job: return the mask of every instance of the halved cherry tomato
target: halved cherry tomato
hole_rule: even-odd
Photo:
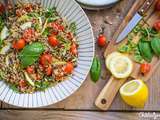
[[[106,44],[106,37],[104,35],[100,34],[97,41],[99,46],[102,47],[104,47]]]
[[[65,67],[64,71],[68,74],[72,73],[72,72],[74,68],[73,64],[74,63],[68,62]]]
[[[46,54],[43,54],[40,58],[40,64],[43,65],[47,65],[51,63],[52,63],[52,55],[50,54],[44,53]]]
[[[158,31],[160,31],[160,20],[158,20],[158,21],[154,23],[153,28]]]
[[[33,67],[32,66],[28,66],[30,67],[27,67],[26,71],[28,72],[26,73],[33,74],[35,72]]]
[[[25,46],[25,40],[23,39],[19,39],[18,41],[14,41],[13,44],[13,48],[17,49],[18,50],[23,49]]]
[[[27,41],[25,42],[30,42],[31,40],[31,38],[35,37],[35,30],[31,28],[29,28],[25,30],[23,36],[23,38]]]
[[[27,85],[25,80],[20,80],[19,82],[19,86],[22,88],[26,87],[26,85]]]
[[[48,41],[50,45],[54,47],[58,45],[59,43],[59,42],[56,37],[55,35],[52,35],[48,37]]]
[[[71,46],[70,50],[73,55],[77,55],[78,54],[77,47],[77,46],[74,42]]]
[[[36,74],[36,80],[40,80],[41,78],[42,77],[38,74]]]
[[[10,10],[13,8],[11,3],[8,3],[7,9]]]
[[[73,36],[71,32],[68,32],[67,34],[67,38],[70,40],[74,39],[73,38]]]
[[[22,16],[22,12],[18,9],[16,11],[16,16],[21,17]]]
[[[42,71],[44,71],[44,67],[46,67],[40,64],[39,65],[39,69]]]
[[[144,74],[145,74],[149,73],[151,69],[151,65],[147,63],[143,63],[145,64],[141,64],[140,69],[141,73]]]
[[[160,0],[158,0],[155,6],[155,9],[158,11],[160,11]]]
[[[59,32],[58,31],[54,31],[53,33],[52,31],[52,35],[58,35]]]
[[[25,11],[30,12],[32,11],[33,7],[31,4],[27,4],[25,7]]]
[[[50,65],[46,68],[45,72],[46,70],[46,75],[49,76],[52,74],[52,66]]]
[[[0,5],[0,14],[2,14],[4,12],[5,8],[3,4],[1,2]]]
[[[64,26],[63,26],[56,22],[52,22],[51,25],[55,30],[60,31],[64,31]]]

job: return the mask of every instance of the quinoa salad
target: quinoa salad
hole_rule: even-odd
[[[4,20],[3,13],[4,12],[2,3],[0,11],[1,12],[0,21],[0,80],[4,80],[15,92],[24,93],[33,93],[37,91],[42,91],[49,87],[50,87],[58,83],[67,79],[72,74],[74,69],[77,65],[78,51],[78,44],[76,40],[76,23],[67,24],[65,20],[60,17],[55,8],[45,8],[41,7],[38,3],[32,4],[28,3],[18,2],[16,6],[16,14],[11,5],[8,6],[9,16],[8,21]]]

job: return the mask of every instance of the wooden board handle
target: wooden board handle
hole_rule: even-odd
[[[127,79],[120,79],[122,80],[117,79],[112,76],[109,80],[108,82],[102,90],[98,97],[97,98],[95,102],[95,105],[99,108],[103,110],[107,110],[110,106],[112,103],[112,102],[114,99],[119,89],[123,84],[126,80]]]

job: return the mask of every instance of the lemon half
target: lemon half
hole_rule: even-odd
[[[117,52],[115,52],[109,55],[108,56],[106,59],[106,64],[107,68],[108,68],[114,77],[119,78],[125,78],[129,77],[129,76],[132,72],[133,68],[133,64],[129,57],[127,57],[127,56]]]
[[[132,81],[125,83],[120,89],[120,94],[125,103],[126,103],[131,106],[136,107],[140,107],[140,108],[144,107],[146,100],[147,102],[148,96],[148,88],[142,80],[132,80]]]
[[[114,52],[110,54],[109,54],[106,59],[105,62],[107,68],[109,69],[110,67],[110,63],[112,60],[114,58],[121,55],[122,54],[118,52]]]

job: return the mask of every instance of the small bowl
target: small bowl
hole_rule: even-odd
[[[91,10],[99,10],[111,7],[120,0],[77,0],[77,1],[83,8]]]

